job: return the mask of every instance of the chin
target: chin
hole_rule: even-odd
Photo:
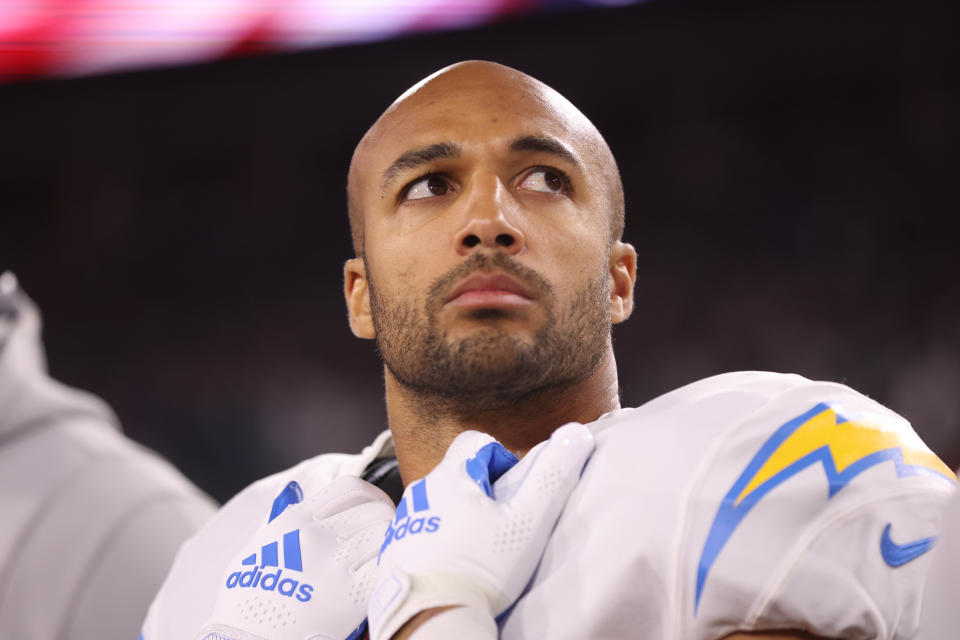
[[[502,351],[507,358],[509,354],[515,355],[518,349],[529,349],[534,346],[537,328],[525,326],[517,322],[492,322],[474,323],[464,326],[459,326],[447,332],[445,337],[448,348],[451,352],[462,353],[468,352],[485,353]]]

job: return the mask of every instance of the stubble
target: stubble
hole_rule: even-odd
[[[439,402],[466,414],[500,410],[546,393],[561,391],[583,381],[597,369],[608,345],[610,326],[608,302],[609,294],[606,273],[596,274],[583,289],[566,301],[559,301],[553,288],[539,273],[499,253],[477,253],[433,281],[422,309],[404,298],[389,299],[376,285],[368,268],[372,317],[377,336],[377,346],[386,367],[400,384],[420,397],[424,403]],[[465,336],[453,340],[441,327],[438,318],[447,296],[454,286],[473,272],[502,272],[522,282],[534,295],[546,318],[530,339],[506,328],[505,320],[514,310],[483,309],[472,312],[469,319],[477,325]]]

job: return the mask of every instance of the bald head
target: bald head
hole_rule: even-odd
[[[544,83],[512,68],[486,61],[466,61],[446,67],[415,84],[390,105],[363,137],[354,152],[348,176],[348,205],[353,243],[357,256],[365,255],[364,237],[365,211],[370,198],[383,195],[384,187],[398,170],[421,164],[425,167],[434,159],[459,154],[459,140],[438,140],[434,133],[451,124],[477,124],[470,131],[498,131],[494,125],[511,124],[518,132],[510,141],[515,146],[539,146],[565,156],[575,163],[581,163],[605,194],[611,240],[620,239],[624,223],[624,209],[622,185],[613,155],[597,129],[572,103]]]

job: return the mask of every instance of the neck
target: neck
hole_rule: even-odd
[[[619,406],[617,371],[612,349],[608,348],[603,360],[597,369],[583,381],[569,388],[542,391],[500,409],[480,411],[471,408],[469,403],[423,395],[403,386],[385,369],[386,402],[389,425],[394,439],[401,476],[405,485],[424,476],[439,463],[453,439],[464,430],[475,430],[489,434],[520,458],[539,442],[548,438],[555,429],[569,422],[589,423]]]

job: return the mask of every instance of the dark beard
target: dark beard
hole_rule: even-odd
[[[376,331],[378,349],[387,368],[399,383],[422,397],[445,401],[463,411],[493,411],[547,392],[563,390],[583,381],[597,370],[608,344],[610,328],[607,276],[605,272],[589,282],[588,286],[565,305],[559,306],[550,284],[536,272],[512,260],[508,255],[498,252],[493,254],[477,253],[431,283],[424,312],[403,300],[385,300],[378,292],[368,267],[367,272],[373,321]],[[448,294],[457,283],[475,271],[500,271],[522,282],[539,300],[547,318],[531,342],[505,331],[493,323],[452,344],[439,329],[437,319]],[[476,320],[504,318],[514,312],[498,309],[480,309],[471,316]]]

